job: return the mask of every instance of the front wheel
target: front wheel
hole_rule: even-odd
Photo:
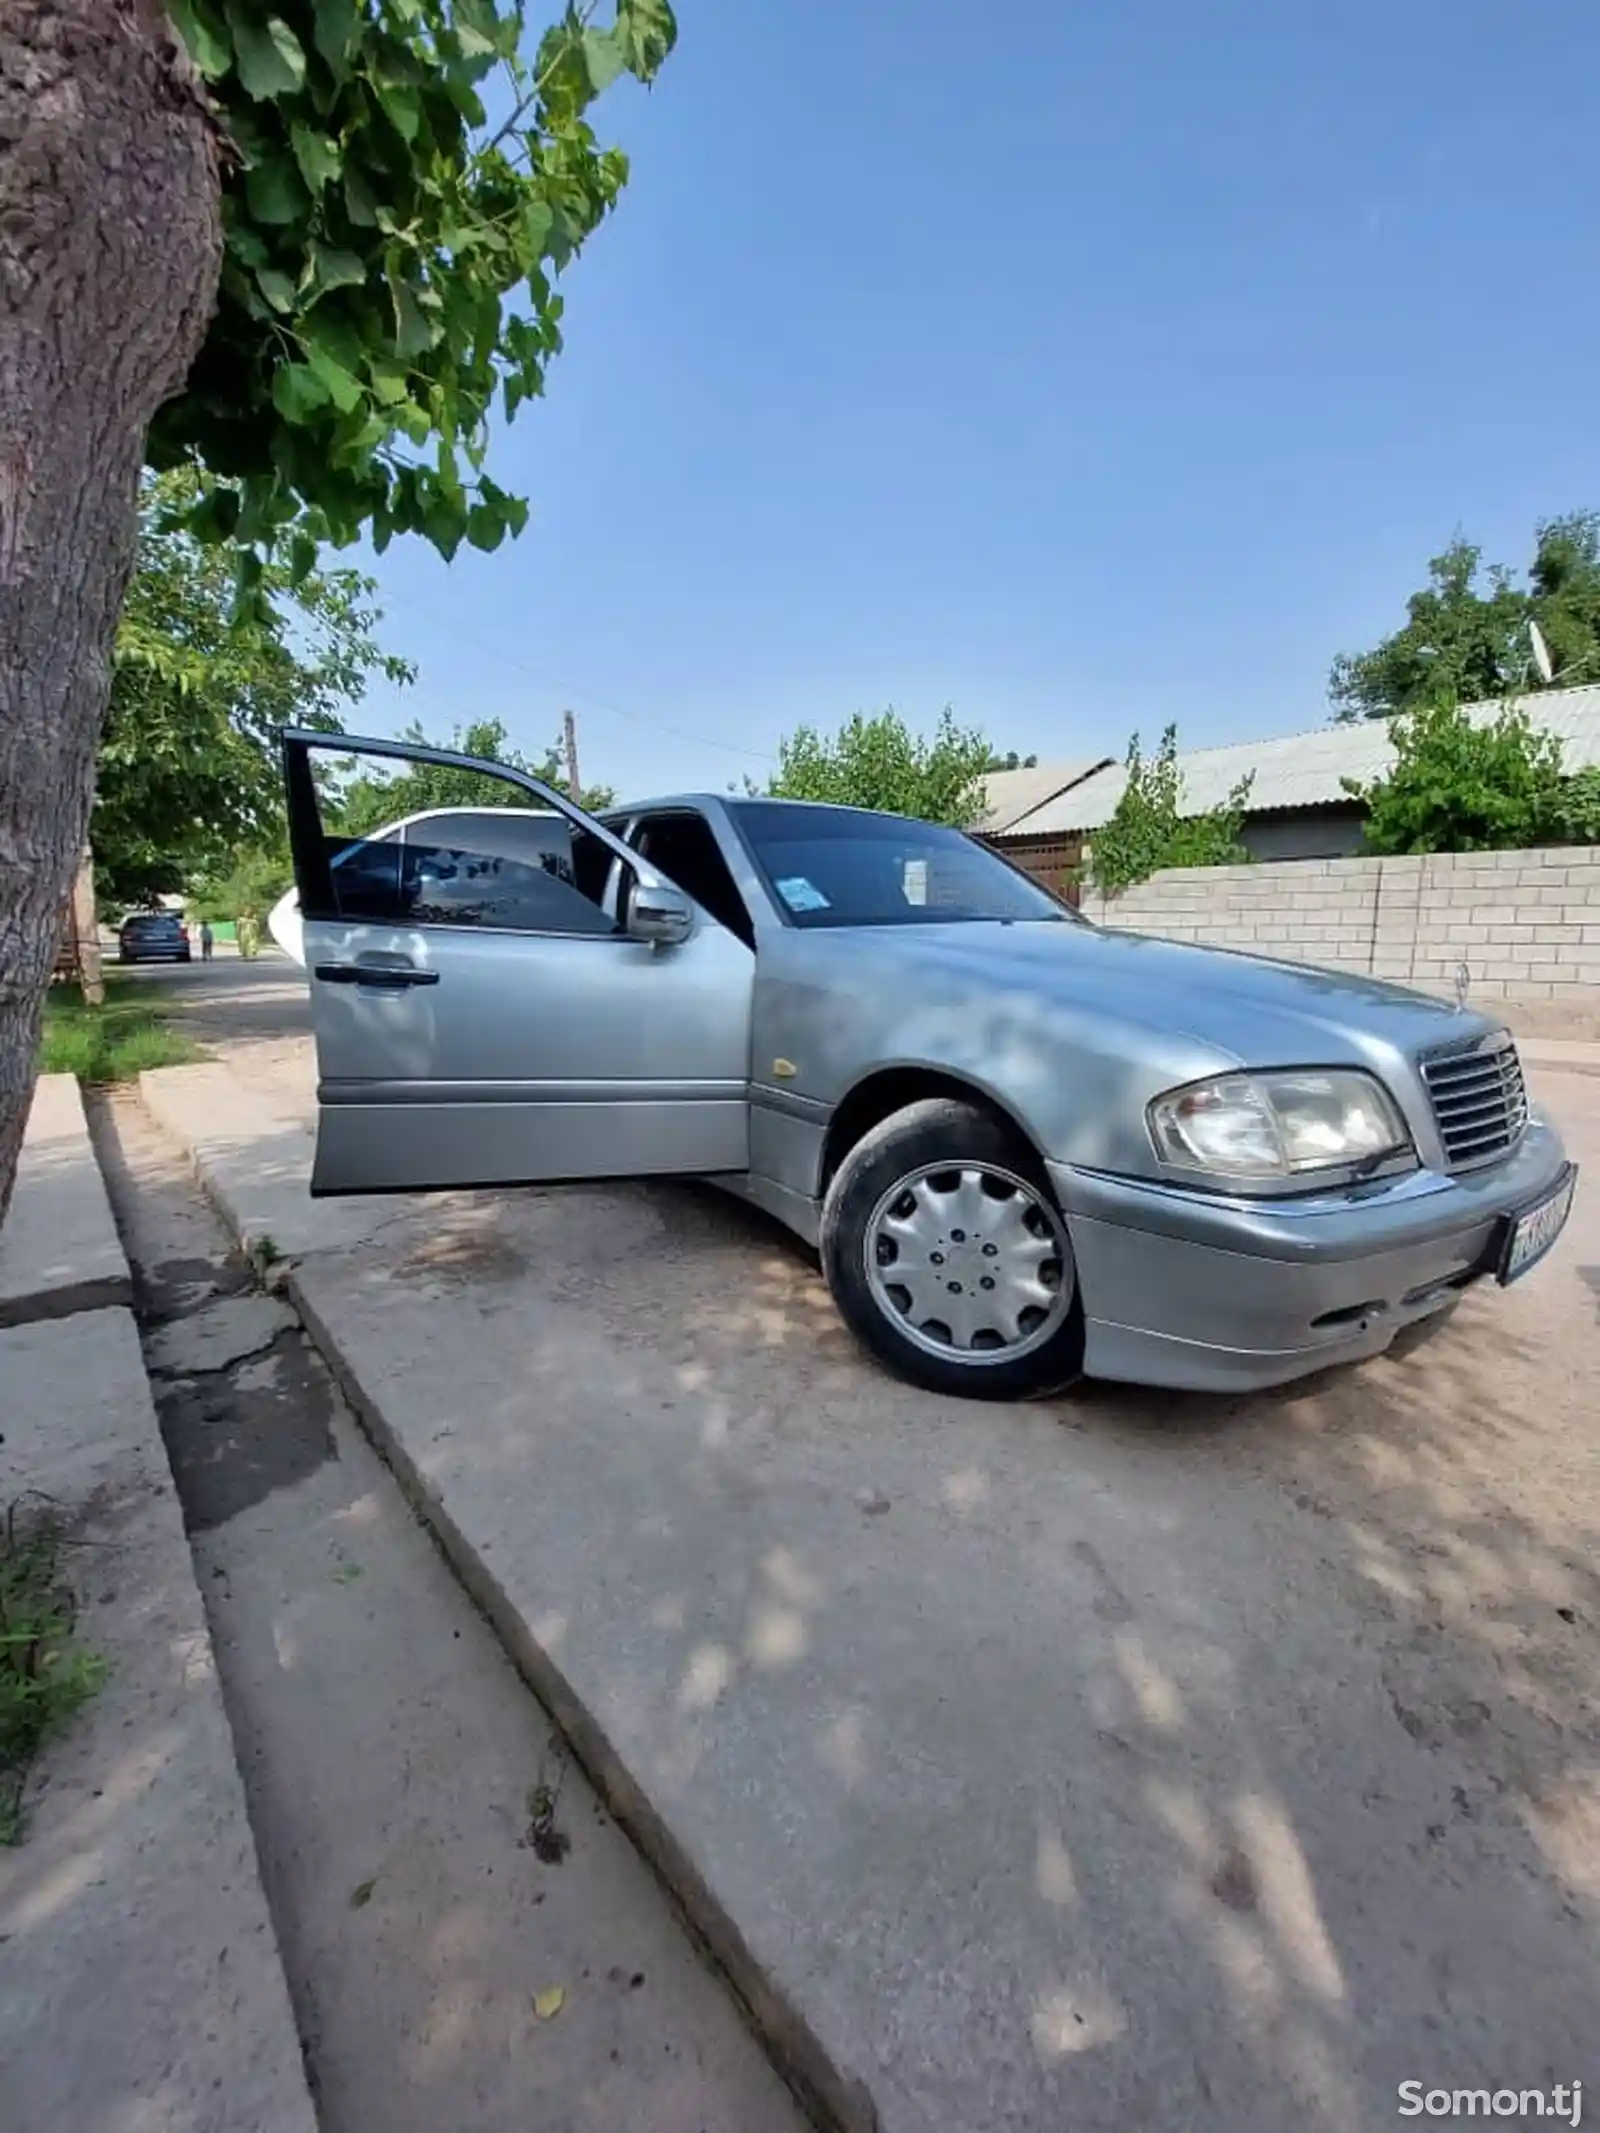
[[[927,1389],[960,1396],[997,1399],[1036,1396],[1065,1389],[1081,1375],[1085,1334],[1070,1239],[1041,1165],[1021,1137],[977,1106],[942,1098],[913,1103],[877,1126],[845,1156],[825,1198],[820,1255],[839,1312],[863,1344],[897,1374]]]

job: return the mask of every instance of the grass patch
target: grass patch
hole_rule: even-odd
[[[161,994],[146,981],[133,986],[119,983],[115,973],[107,973],[105,1004],[97,1008],[86,1004],[77,985],[53,985],[46,999],[40,1054],[40,1072],[70,1072],[89,1084],[132,1080],[145,1070],[191,1063],[205,1056],[199,1047],[171,1028],[163,1011]]]
[[[9,1506],[0,1529],[0,1845],[16,1846],[25,1834],[24,1794],[29,1772],[39,1750],[101,1686],[107,1671],[104,1660],[76,1643],[76,1603],[62,1567],[67,1541],[60,1515],[44,1499],[28,1499]]]

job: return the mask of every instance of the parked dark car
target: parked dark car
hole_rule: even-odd
[[[191,961],[191,946],[187,928],[176,914],[162,912],[130,914],[122,923],[118,937],[118,961],[123,964],[153,961],[172,961],[187,962]]]

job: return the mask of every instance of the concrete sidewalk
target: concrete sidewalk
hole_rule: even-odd
[[[53,1076],[40,1084],[0,1256],[0,1299],[12,1323],[0,1333],[0,1516],[16,1505],[22,1518],[47,1499],[68,1532],[68,1560],[83,1642],[110,1663],[106,1685],[38,1759],[30,1780],[25,1842],[0,1854],[0,2111],[7,2133],[315,2133],[315,2122],[187,1541],[130,1311],[84,1307],[106,1296],[127,1300],[130,1279],[74,1082]]]
[[[131,1301],[130,1275],[89,1137],[81,1095],[74,1075],[43,1075],[37,1082],[10,1209],[0,1236],[0,1327]]]
[[[777,2055],[835,2123],[899,2133],[1180,2125],[1213,2133],[1359,2133],[1393,2115],[1398,2082],[1447,2068],[1453,2085],[1597,2078],[1589,1965],[1599,1864],[1577,1801],[1594,1761],[1592,1671],[1559,1640],[1599,1614],[1590,1387],[1600,1360],[1579,1262],[1600,1261],[1600,1224],[1583,1195],[1564,1256],[1523,1289],[1466,1304],[1444,1338],[1411,1354],[1249,1404],[1099,1390],[1075,1402],[1004,1408],[926,1398],[871,1369],[842,1332],[812,1264],[768,1225],[703,1190],[628,1185],[311,1207],[303,1192],[309,1137],[289,1106],[213,1067],[146,1076],[145,1086],[240,1234],[296,1240],[290,1295],[458,1570],[743,1993]],[[1574,1154],[1595,1162],[1600,1118],[1577,1108]]]

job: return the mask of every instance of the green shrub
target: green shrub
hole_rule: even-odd
[[[1145,760],[1137,732],[1131,738],[1127,755],[1127,783],[1110,820],[1093,834],[1084,877],[1101,894],[1114,895],[1165,869],[1236,864],[1250,859],[1239,838],[1253,775],[1240,779],[1221,806],[1196,815],[1182,812],[1182,777],[1177,764],[1176,727],[1166,727],[1155,758]]]

